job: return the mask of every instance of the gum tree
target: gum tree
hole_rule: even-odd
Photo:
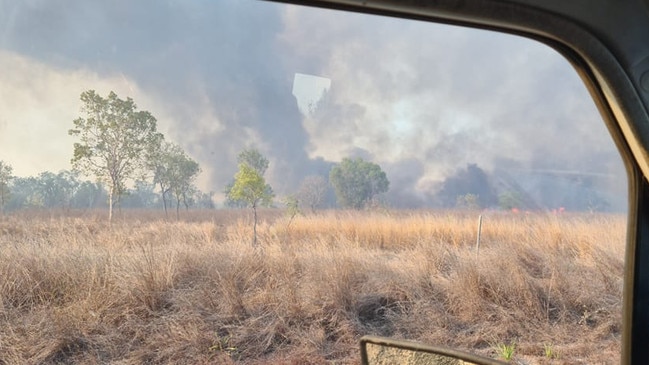
[[[240,152],[237,157],[237,164],[246,164],[254,170],[261,176],[263,177],[269,165],[269,160],[259,152],[259,150],[255,148],[248,148]],[[230,193],[235,183],[234,179],[225,187],[224,192],[226,199],[225,205],[232,208],[243,208],[248,206],[248,202],[234,199],[232,194]]]
[[[187,207],[187,198],[194,190],[194,182],[201,170],[198,163],[188,156],[180,146],[167,142],[163,142],[159,151],[154,154],[153,164],[154,174],[154,183],[158,185],[162,196],[165,213],[167,213],[166,194],[169,193],[173,195],[176,200],[176,217],[179,218],[179,206],[182,199]]]
[[[93,90],[89,90],[82,93],[80,98],[83,103],[82,110],[84,116],[73,120],[74,127],[68,131],[70,135],[78,138],[78,142],[74,143],[73,157],[71,161],[74,169],[95,177],[106,184],[108,191],[109,221],[112,221],[114,205],[119,202],[120,196],[124,193],[127,181],[135,178],[144,174],[152,151],[156,150],[162,139],[162,135],[157,132],[157,120],[147,111],[138,111],[135,102],[130,98],[120,99],[112,90],[106,98],[99,95]]]
[[[365,161],[360,158],[352,159],[348,158],[344,158],[341,163],[334,166],[330,173],[330,181],[334,189],[339,204],[346,208],[361,209],[367,205],[378,194],[387,192],[389,188],[389,182],[386,175],[378,165],[374,163]]]
[[[257,244],[257,208],[260,206],[270,206],[274,195],[272,188],[266,182],[263,176],[253,167],[244,162],[239,164],[239,169],[234,178],[234,182],[228,194],[228,198],[234,201],[240,201],[245,202],[248,207],[252,208],[253,212],[253,245]]]
[[[187,210],[188,208],[188,198],[195,194],[197,190],[194,183],[198,175],[201,171],[199,164],[185,153],[182,149],[171,156],[171,165],[172,169],[171,180],[171,192],[174,196],[176,201],[176,215],[179,219],[179,208],[181,199]]]

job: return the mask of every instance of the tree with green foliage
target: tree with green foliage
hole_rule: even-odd
[[[386,175],[378,165],[374,163],[365,161],[360,158],[352,159],[348,158],[344,158],[341,163],[334,166],[330,173],[330,181],[334,189],[339,204],[346,208],[361,209],[365,207],[373,200],[375,196],[381,193],[387,192],[389,188],[389,182]]]
[[[171,173],[171,192],[174,196],[176,201],[176,217],[179,218],[179,208],[181,199],[188,210],[188,200],[195,192],[194,182],[201,170],[198,163],[185,154],[182,150],[180,153],[171,156],[171,163],[170,167]]]
[[[130,97],[123,101],[112,90],[106,98],[100,96],[93,90],[89,90],[82,93],[80,98],[83,103],[82,111],[86,116],[78,118],[73,121],[74,127],[68,131],[70,135],[78,138],[79,142],[74,143],[73,157],[71,161],[74,169],[87,174],[94,174],[98,180],[106,183],[108,190],[109,221],[112,221],[114,205],[119,202],[119,198],[125,190],[127,181],[145,173],[152,151],[156,150],[163,139],[162,134],[157,132],[157,120],[147,111],[138,111],[135,103]]]
[[[269,160],[259,152],[259,150],[255,148],[248,148],[240,152],[237,157],[238,164],[245,163],[257,172],[261,176],[263,177],[269,165]],[[226,197],[225,206],[232,208],[244,208],[248,206],[248,202],[240,200],[233,200],[232,196],[230,192],[236,182],[233,179],[224,189],[224,193]]]
[[[272,188],[265,181],[264,177],[256,169],[244,162],[239,164],[239,169],[234,178],[234,183],[228,194],[228,198],[237,201],[244,201],[253,211],[253,245],[257,244],[257,210],[258,206],[271,206],[274,195]]]
[[[176,203],[176,215],[179,219],[179,208],[181,199],[188,208],[187,198],[194,193],[193,183],[201,170],[198,163],[188,156],[180,146],[166,142],[162,142],[159,149],[153,153],[153,157],[151,161],[152,168],[154,172],[154,183],[159,186],[165,212],[167,215],[167,202],[166,195],[169,193],[175,197]]]
[[[0,213],[4,214],[5,205],[8,203],[10,196],[10,183],[13,178],[13,168],[7,163],[1,160],[0,161]]]

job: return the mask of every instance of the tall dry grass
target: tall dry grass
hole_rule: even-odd
[[[359,362],[357,340],[364,334],[383,335],[457,347],[497,358],[496,344],[516,343],[516,360],[527,364],[610,364],[619,363],[622,284],[625,218],[611,215],[520,215],[489,213],[485,216],[480,252],[475,251],[477,216],[468,213],[400,212],[371,213],[329,212],[289,220],[269,211],[261,225],[258,248],[251,245],[252,228],[246,214],[232,218],[222,212],[193,215],[189,221],[165,220],[159,216],[130,215],[108,227],[101,217],[11,216],[0,218],[0,364],[108,363],[123,364],[162,363],[326,364]],[[558,358],[544,358],[544,345],[551,346]]]

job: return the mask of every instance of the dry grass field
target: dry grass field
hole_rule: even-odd
[[[358,341],[363,334],[382,335],[456,347],[495,358],[502,355],[501,345],[514,345],[513,362],[524,364],[617,364],[619,360],[625,217],[609,215],[565,215],[485,213],[480,251],[475,252],[477,213],[429,212],[328,212],[289,219],[273,211],[262,211],[258,247],[251,247],[252,229],[247,212],[214,211],[188,214],[178,222],[149,214],[126,213],[109,227],[102,211],[86,217],[55,214],[0,216],[0,364],[359,364]]]

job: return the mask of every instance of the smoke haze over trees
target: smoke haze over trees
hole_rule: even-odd
[[[490,185],[479,196],[484,206],[497,205],[498,194],[518,188],[533,191],[524,197],[542,209],[567,205],[586,210],[589,201],[600,209],[625,210],[626,188],[623,168],[614,146],[586,90],[568,63],[547,47],[515,37],[432,24],[249,1],[220,1],[208,3],[142,1],[134,3],[75,0],[68,2],[3,2],[0,14],[0,65],[5,71],[0,78],[0,143],[4,160],[12,164],[16,176],[34,176],[43,171],[68,169],[70,138],[64,135],[78,112],[80,92],[92,88],[103,94],[110,90],[131,97],[157,117],[159,130],[179,145],[203,168],[196,182],[203,191],[222,191],[237,170],[237,153],[252,144],[271,161],[265,178],[281,196],[296,193],[306,176],[327,176],[333,164],[348,156],[378,163],[390,178],[390,189],[384,199],[395,208],[455,205],[458,194],[447,186],[466,165],[481,169]],[[331,80],[325,95],[306,113],[300,110],[293,88],[295,73],[318,75]],[[222,202],[226,197],[220,193],[213,197]]]
[[[60,210],[77,209],[81,210],[104,209],[108,208],[108,191],[102,184],[80,178],[77,172],[67,170],[62,170],[56,173],[48,171],[42,172],[36,176],[20,177],[14,177],[5,188],[7,200],[4,208],[9,212],[24,209],[33,210],[44,209],[49,210],[53,209]],[[163,210],[163,203],[161,195],[155,191],[156,185],[143,181],[136,181],[133,187],[127,188],[119,202],[119,208],[158,209]],[[188,194],[179,197],[183,200],[179,202],[174,195],[167,198],[167,202],[174,205],[185,204],[192,208],[207,209],[214,209],[215,207],[212,201],[212,193],[206,193],[199,190],[193,190]]]

